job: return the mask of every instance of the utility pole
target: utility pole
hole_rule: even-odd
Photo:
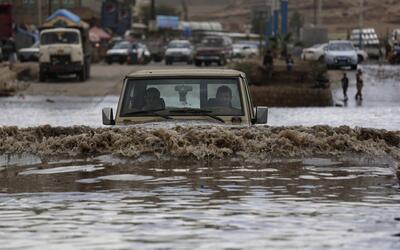
[[[182,0],[182,4],[183,16],[184,21],[188,21],[188,6],[186,0]]]
[[[48,0],[48,15],[49,17],[52,13],[52,0]]]
[[[319,0],[315,0],[313,1],[314,15],[314,20],[313,22],[316,27],[318,22],[318,16],[317,18],[318,14],[318,9],[317,4],[318,6],[317,1]]]
[[[150,9],[151,13],[151,20],[156,20],[156,11],[155,4],[155,0],[151,0],[151,11]]]
[[[37,0],[38,18],[38,27],[40,27],[42,23],[42,0]]]
[[[364,0],[360,0],[360,4],[359,27],[359,48],[362,49],[363,47],[363,34],[364,18]]]
[[[322,12],[323,4],[323,0],[319,0],[318,5],[318,23],[317,21],[318,26],[322,26]]]

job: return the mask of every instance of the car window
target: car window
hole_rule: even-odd
[[[170,43],[168,46],[168,48],[190,48],[190,44],[188,43],[176,42],[172,42],[174,43]]]
[[[215,47],[220,47],[224,46],[224,40],[222,38],[216,37],[207,37],[202,40],[202,45],[206,46]]]
[[[130,80],[127,84],[122,104],[120,117],[133,116],[128,113],[147,109],[148,100],[145,99],[149,92],[155,93],[156,97],[153,106],[157,109],[165,109],[167,116],[172,111],[178,109],[186,109],[186,108],[207,110],[214,115],[226,116],[243,115],[242,102],[239,89],[239,81],[234,78],[230,79],[150,79]],[[187,114],[172,114],[175,115],[189,115]],[[189,114],[193,116],[198,114]],[[144,116],[142,114],[137,116]]]
[[[115,49],[129,49],[130,45],[130,43],[124,42],[120,43],[118,43],[112,48]]]
[[[41,44],[43,45],[56,44],[79,44],[79,37],[77,33],[76,32],[64,31],[59,31],[55,32],[47,32],[42,34],[41,39]]]
[[[329,44],[329,50],[336,51],[349,51],[354,50],[354,48],[351,43],[333,43]]]

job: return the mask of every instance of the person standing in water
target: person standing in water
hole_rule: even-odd
[[[342,79],[341,78],[343,93],[345,102],[346,101],[348,100],[347,94],[347,90],[349,85],[349,78],[348,80],[347,75],[348,74],[344,73]]]
[[[356,84],[357,92],[355,98],[356,100],[360,100],[360,102],[363,98],[362,97],[362,89],[364,84],[363,82],[362,75],[362,71],[359,69],[356,75]]]

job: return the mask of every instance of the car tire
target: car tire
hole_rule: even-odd
[[[319,57],[318,60],[319,62],[323,63],[325,59],[323,55]]]
[[[78,74],[78,78],[80,82],[84,82],[87,78],[87,74],[85,73],[87,73],[85,68],[83,68]]]
[[[109,65],[113,64],[112,63],[112,61],[110,60],[106,60],[106,63]]]
[[[207,61],[203,64],[205,64],[205,66],[210,66],[211,64],[211,62]]]
[[[226,65],[226,61],[223,59],[222,59],[218,61],[218,66],[225,66]]]
[[[195,60],[195,64],[196,66],[201,67],[202,65],[202,61],[198,60]]]
[[[363,56],[359,55],[358,56],[358,63],[362,63],[364,60]]]
[[[352,65],[351,68],[353,70],[357,70],[357,65]]]
[[[39,72],[39,82],[46,82],[47,78],[46,74],[42,72]]]

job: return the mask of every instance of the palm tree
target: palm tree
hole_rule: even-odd
[[[293,41],[292,34],[290,33],[286,34],[288,35],[282,36],[281,34],[277,34],[276,36],[269,38],[269,46],[268,46],[271,51],[273,51],[275,56],[279,55],[285,58],[288,54],[288,45],[292,43]]]

